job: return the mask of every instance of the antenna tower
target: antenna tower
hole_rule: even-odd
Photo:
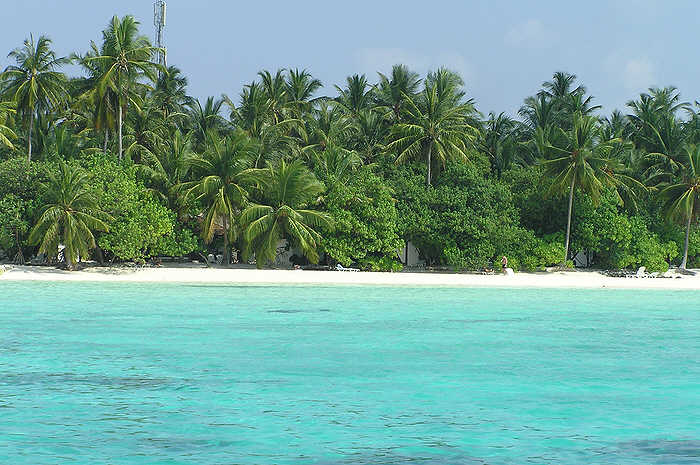
[[[158,63],[164,67],[167,67],[165,47],[163,43],[163,34],[166,22],[166,2],[163,0],[154,0],[154,15],[155,37],[155,44],[157,48],[162,49],[162,51],[158,52]]]

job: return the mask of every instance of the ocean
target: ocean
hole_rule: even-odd
[[[686,291],[370,287],[350,286],[240,286],[176,284],[0,282],[0,463],[16,465],[55,464],[171,465],[256,464],[490,464],[638,465],[700,464],[700,292]]]

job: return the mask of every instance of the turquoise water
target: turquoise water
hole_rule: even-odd
[[[700,292],[344,287],[238,287],[186,285],[0,282],[0,464],[200,464],[567,464],[699,464],[700,457]]]

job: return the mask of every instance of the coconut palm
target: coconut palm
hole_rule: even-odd
[[[386,123],[386,118],[377,111],[373,110],[363,110],[352,120],[352,129],[349,135],[349,141],[351,145],[368,163],[372,163],[377,155],[385,150],[383,143],[386,139],[389,131],[389,127]]]
[[[458,81],[454,81],[452,77],[445,74],[440,78],[441,70],[430,80],[426,80],[424,90],[415,98],[407,97],[405,101],[405,122],[394,124],[391,134],[391,140],[386,149],[397,154],[396,163],[400,164],[414,158],[425,158],[427,167],[427,185],[431,185],[433,162],[437,162],[438,166],[443,166],[450,160],[467,161],[468,146],[476,133],[476,129],[471,124],[475,110],[471,101],[461,101],[462,92],[457,85]]]
[[[582,95],[586,93],[585,87],[579,86],[572,89],[578,76],[566,72],[558,71],[553,74],[551,81],[547,81],[542,84],[543,89],[541,93],[546,95],[551,98],[558,99],[563,99],[573,95]]]
[[[318,195],[323,192],[324,186],[298,160],[290,163],[281,160],[278,165],[255,171],[255,175],[263,190],[266,205],[254,204],[245,209],[241,215],[240,222],[244,228],[244,257],[255,254],[258,269],[275,259],[279,242],[284,239],[288,240],[292,246],[298,247],[309,261],[317,263],[319,259],[319,250],[322,238],[317,229],[322,226],[332,230],[332,219],[328,214],[307,208],[317,201]]]
[[[489,118],[485,123],[483,129],[480,134],[477,144],[482,152],[488,155],[492,170],[500,180],[504,170],[508,169],[512,163],[517,160],[517,153],[518,145],[517,136],[518,122],[503,113],[496,115],[493,113],[489,113]]]
[[[160,50],[152,46],[148,38],[143,35],[139,35],[138,28],[139,22],[135,20],[133,16],[128,15],[120,20],[117,16],[112,17],[107,29],[103,31],[103,43],[100,55],[88,58],[89,61],[95,61],[104,70],[98,81],[99,94],[103,95],[111,90],[116,94],[118,99],[117,117],[118,141],[118,153],[120,161],[123,153],[122,131],[124,114],[128,108],[134,89],[139,87],[144,76],[152,82],[157,82],[157,71],[168,73],[164,67],[151,61],[151,58]]]
[[[36,43],[32,36],[24,41],[24,45],[10,52],[8,57],[14,60],[16,64],[8,66],[0,76],[0,95],[5,95],[15,102],[17,110],[28,124],[27,139],[27,159],[31,161],[32,151],[32,135],[36,116],[38,111],[48,111],[60,105],[67,96],[65,75],[56,69],[69,61],[65,58],[57,58],[55,53],[51,48],[51,41],[48,37],[41,35]]]
[[[238,106],[235,105],[231,98],[225,95],[223,101],[230,109],[230,120],[239,127],[243,129],[251,135],[259,135],[264,125],[269,124],[274,121],[270,106],[270,101],[264,87],[259,83],[254,81],[249,84],[244,86],[240,96],[240,102]]]
[[[12,149],[15,148],[11,140],[16,138],[16,135],[8,123],[9,115],[15,113],[14,102],[0,102],[0,144]]]
[[[352,132],[352,122],[350,118],[344,115],[342,110],[338,106],[334,105],[327,101],[318,104],[317,108],[313,109],[306,114],[304,120],[304,126],[300,137],[304,146],[314,150],[323,150],[328,146],[334,144],[343,144]]]
[[[526,98],[524,103],[518,112],[527,128],[529,129],[532,136],[538,129],[545,130],[553,125],[557,123],[557,111],[555,106],[551,99],[546,95],[541,93],[536,96]]]
[[[180,211],[182,205],[175,188],[185,180],[191,166],[192,159],[195,155],[192,149],[190,141],[191,137],[190,133],[184,134],[178,129],[173,129],[167,137],[159,138],[154,150],[144,152],[142,163],[139,167],[145,174],[148,180],[148,186],[159,198],[168,202],[169,207],[175,211]]]
[[[682,162],[673,162],[678,168],[678,176],[675,181],[663,184],[659,195],[662,200],[666,214],[669,219],[685,222],[685,232],[684,253],[680,268],[685,269],[687,264],[690,228],[693,222],[697,217],[700,206],[700,146],[690,144],[684,147]]]
[[[360,75],[356,74],[346,78],[347,84],[345,88],[335,86],[340,95],[334,100],[347,112],[356,117],[361,112],[370,108],[372,104],[373,94],[372,89],[365,75]]]
[[[230,120],[257,142],[258,151],[254,165],[257,169],[264,167],[266,162],[279,159],[297,151],[295,138],[290,135],[292,129],[300,129],[301,121],[294,119],[285,119],[286,112],[282,102],[285,96],[284,80],[280,71],[273,77],[267,70],[259,73],[263,80],[262,84],[254,81],[244,87],[240,95],[240,104],[236,107],[229,97],[224,96],[224,100],[231,110]]]
[[[144,157],[148,155],[160,141],[163,128],[168,126],[162,119],[162,115],[160,109],[156,108],[153,101],[143,101],[139,98],[134,98],[133,110],[128,114],[125,122],[124,149],[124,153],[127,157],[135,162],[140,163]]]
[[[564,143],[558,147],[545,142],[547,145],[540,150],[544,152],[550,152],[553,157],[543,162],[545,173],[553,178],[548,193],[568,193],[567,227],[566,231],[564,265],[568,257],[570,238],[573,198],[576,190],[580,190],[590,195],[596,203],[599,199],[602,191],[607,187],[617,188],[623,186],[642,186],[636,180],[619,174],[620,163],[610,157],[611,152],[620,140],[614,139],[605,139],[602,135],[602,129],[597,118],[574,113],[572,129],[565,131],[559,127],[559,140]],[[618,193],[618,201],[622,201]]]
[[[680,101],[680,95],[676,89],[672,87],[661,89],[655,88],[649,89],[649,93],[642,93],[638,99],[628,102],[627,106],[633,111],[628,117],[632,130],[631,138],[637,146],[644,149],[650,153],[662,154],[667,157],[682,156],[683,148],[687,134],[683,130],[683,126],[677,113],[682,110],[689,111],[690,107],[688,103]]]
[[[319,99],[313,96],[322,86],[321,80],[315,79],[307,70],[291,69],[287,72],[286,85],[286,96],[288,99],[288,105],[292,111],[295,118],[300,118],[303,112],[307,111],[311,108],[311,104]]]
[[[193,157],[189,162],[197,179],[180,185],[180,191],[184,193],[184,200],[192,199],[201,202],[205,209],[202,224],[202,237],[206,243],[211,242],[217,229],[221,229],[223,234],[225,263],[230,264],[229,243],[237,237],[238,230],[236,220],[247,201],[248,195],[247,188],[252,182],[249,172],[256,150],[255,144],[241,129],[224,138],[214,132],[208,132],[205,151],[201,156]]]
[[[72,59],[85,70],[88,76],[79,78],[75,82],[76,97],[72,107],[81,108],[87,116],[85,118],[87,128],[90,124],[95,131],[103,131],[103,153],[107,153],[109,138],[109,132],[116,128],[116,116],[118,104],[118,97],[114,90],[108,87],[102,93],[99,88],[99,81],[106,71],[106,63],[94,61],[90,59],[101,55],[96,43],[91,42],[91,49],[84,55],[73,55]]]
[[[407,99],[412,98],[417,94],[420,83],[418,74],[409,70],[405,65],[394,65],[389,76],[379,73],[380,81],[376,91],[375,98],[376,104],[389,110],[395,122],[401,121],[401,114],[403,109],[404,103]]]
[[[184,113],[187,105],[191,104],[193,99],[187,95],[186,89],[188,82],[187,78],[183,76],[180,69],[174,66],[169,66],[166,73],[161,73],[156,84],[153,94],[154,106],[161,111],[165,120],[169,115],[177,113]]]
[[[206,140],[209,133],[221,131],[225,126],[226,122],[220,113],[225,100],[212,97],[208,97],[203,107],[200,101],[196,99],[188,105],[188,118],[192,126],[193,137],[193,141],[196,147],[202,147]]]
[[[59,166],[59,172],[51,176],[48,184],[44,185],[46,204],[41,211],[38,221],[30,233],[28,240],[31,245],[40,245],[39,252],[45,254],[50,258],[57,257],[59,244],[63,243],[65,247],[63,251],[66,264],[68,269],[72,269],[77,261],[88,256],[90,250],[96,247],[94,231],[108,231],[107,221],[111,218],[99,209],[96,198],[92,194],[88,185],[89,179],[87,174],[62,162]]]
[[[332,176],[336,179],[346,179],[350,173],[362,165],[362,159],[356,152],[337,145],[330,145],[322,151],[316,151],[312,152],[312,162],[314,171],[322,180]]]
[[[256,142],[257,152],[254,164],[254,168],[261,168],[265,166],[267,162],[275,161],[284,158],[288,158],[292,157],[299,152],[298,141],[289,135],[290,129],[298,127],[296,120],[284,120],[276,124],[264,124],[257,134],[251,134],[252,139]]]
[[[279,69],[273,76],[269,71],[265,70],[258,73],[261,79],[261,84],[263,92],[266,98],[266,105],[271,114],[272,123],[275,124],[279,123],[286,119],[285,115],[288,103],[288,90],[284,75],[284,69]]]

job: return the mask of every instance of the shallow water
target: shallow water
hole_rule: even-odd
[[[354,287],[239,287],[186,285],[0,282],[0,464],[42,464],[398,464],[700,464],[700,292],[596,290],[550,290]]]

